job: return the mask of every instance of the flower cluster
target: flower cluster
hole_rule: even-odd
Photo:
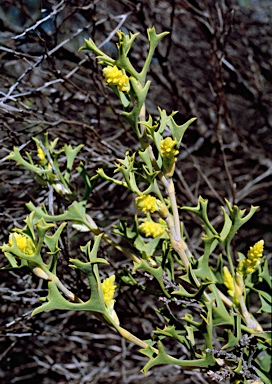
[[[143,195],[139,196],[135,199],[138,210],[141,211],[146,214],[149,212],[154,213],[154,212],[159,210],[160,208],[161,202],[154,197],[150,195]]]
[[[14,237],[16,242],[16,243],[20,251],[28,255],[33,254],[35,249],[34,243],[32,241],[28,236],[17,233],[12,233],[14,234],[10,234],[9,239],[8,245],[11,247],[14,245]]]
[[[235,287],[234,280],[231,274],[226,266],[224,266],[223,269],[223,280],[225,285],[228,289],[228,294],[232,297],[234,297],[235,293]]]
[[[239,262],[238,266],[237,271],[240,275],[244,275],[252,273],[260,262],[260,260],[263,256],[264,240],[260,240],[252,246],[250,248],[247,254],[247,258],[246,259]]]
[[[115,300],[113,299],[115,291],[116,285],[114,284],[115,282],[115,275],[111,275],[110,277],[105,279],[101,285],[102,287],[102,291],[105,304],[107,308],[107,311],[109,315],[114,321],[115,323],[119,325],[119,320],[117,315],[114,309],[114,306]]]
[[[116,286],[114,283],[115,281],[115,275],[111,275],[110,277],[105,279],[102,284],[102,289],[104,300],[105,303],[107,307],[113,307],[115,300],[113,300],[115,290]]]
[[[144,220],[144,221],[139,227],[140,231],[143,232],[146,237],[150,237],[150,236],[154,238],[159,236],[163,234],[165,230],[160,223],[157,223],[155,222],[151,219],[146,219],[148,220]]]
[[[236,274],[236,282],[234,279],[226,266],[224,266],[223,269],[223,281],[225,286],[227,287],[229,296],[233,298],[233,303],[237,306],[239,306],[239,296],[242,295],[243,287],[244,289],[244,284],[242,279],[239,279],[239,274]]]
[[[167,137],[161,141],[160,147],[163,157],[168,158],[174,158],[179,152],[176,148],[177,141],[172,139],[171,137]]]
[[[130,89],[129,79],[127,75],[121,70],[118,69],[117,66],[107,66],[102,70],[105,78],[105,81],[110,85],[115,85],[118,87],[119,91],[128,92]]]
[[[42,167],[45,163],[45,154],[43,149],[37,144],[37,157],[38,155],[40,165],[42,165]]]

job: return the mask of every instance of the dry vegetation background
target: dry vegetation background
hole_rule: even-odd
[[[225,197],[242,208],[248,208],[251,204],[260,206],[259,211],[238,235],[235,245],[238,251],[246,252],[248,247],[261,238],[265,240],[266,254],[271,258],[272,115],[271,111],[272,99],[272,4],[270,0],[193,0],[121,0],[51,1],[25,0],[21,1],[1,0],[0,12],[0,243],[7,241],[10,230],[15,226],[21,227],[27,211],[24,204],[31,200],[37,205],[48,202],[48,191],[34,181],[33,174],[4,159],[14,146],[35,152],[32,136],[40,137],[47,131],[51,139],[59,137],[60,146],[68,142],[74,146],[85,143],[77,159],[84,161],[91,176],[98,167],[105,166],[111,173],[115,157],[122,158],[126,150],[136,148],[136,141],[120,116],[120,105],[111,91],[104,86],[100,68],[92,54],[77,51],[87,37],[91,37],[110,55],[116,55],[116,30],[141,33],[131,54],[132,62],[140,67],[147,49],[146,28],[155,25],[158,33],[167,30],[171,32],[158,47],[150,70],[151,90],[147,105],[148,113],[157,115],[157,105],[169,112],[179,110],[176,120],[180,123],[197,116],[197,121],[186,133],[176,172],[176,182],[179,205],[196,204],[198,194],[210,199],[210,214],[215,224],[220,226],[222,220],[220,213]],[[18,273],[3,271],[0,276],[1,313],[0,328],[0,383],[80,384],[87,383],[113,384],[144,383],[209,383],[208,379],[200,373],[187,372],[175,367],[164,367],[152,370],[146,378],[139,372],[146,360],[137,352],[137,348],[123,341],[89,314],[54,312],[30,317],[31,309],[38,304],[39,295],[46,292],[46,286],[22,268]],[[135,211],[132,196],[122,189],[100,182],[91,197],[88,206],[89,213],[106,231],[121,217],[133,217]],[[151,329],[161,324],[152,304],[142,293],[120,286],[117,306],[121,322],[137,335],[147,339]],[[70,240],[72,233],[67,232],[62,244],[62,262],[65,283],[80,296],[86,295],[86,287],[78,275],[66,275],[67,259],[78,254],[76,245],[87,240],[81,237]],[[182,217],[186,227],[187,241],[195,254],[201,254],[201,227],[198,221],[186,214]],[[129,263],[105,245],[101,251],[117,271]],[[82,185],[75,171],[73,175],[75,191]],[[186,352],[173,349],[172,353],[186,357]],[[66,202],[55,199],[56,210]],[[1,267],[6,263],[1,256]]]

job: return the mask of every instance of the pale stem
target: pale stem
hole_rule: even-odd
[[[264,331],[263,330],[259,323],[255,320],[251,318],[249,313],[246,307],[243,296],[240,296],[239,298],[239,302],[242,314],[242,315],[244,318],[248,327],[258,331],[260,332]]]
[[[250,314],[247,309],[245,304],[245,300],[243,295],[243,291],[241,287],[236,283],[235,284],[235,293],[238,298],[239,298],[239,302],[242,316],[243,316],[246,322],[247,326],[248,327],[253,329],[259,332],[262,332],[263,330],[259,323],[255,320],[251,318]]]
[[[176,200],[174,184],[172,179],[171,179],[168,186],[167,190],[169,197],[172,209],[174,220],[175,236],[175,240],[178,242],[182,241],[181,240],[180,227],[180,222]]]
[[[142,348],[147,348],[149,345],[143,341],[132,334],[128,331],[121,327],[117,325],[115,325],[116,330],[119,332],[122,337],[131,342],[141,347]],[[155,351],[154,352],[158,353],[158,352],[155,348],[151,348]]]
[[[49,280],[55,283],[61,292],[62,291],[64,295],[72,301],[74,302],[83,303],[83,301],[65,287],[56,275],[47,270],[48,271],[45,271],[48,276]]]
[[[145,103],[144,103],[140,111],[138,118],[139,121],[145,121],[146,116],[146,112]],[[145,130],[145,126],[141,124],[140,125],[141,134],[143,135]]]
[[[220,297],[225,304],[229,307],[231,308],[233,304],[231,300],[229,299],[216,287]]]

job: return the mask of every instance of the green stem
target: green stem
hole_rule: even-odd
[[[230,269],[230,271],[235,282],[235,271],[231,255],[230,246],[230,242],[228,241],[226,245],[226,248],[225,249],[229,265]]]
[[[103,234],[103,239],[109,244],[121,252],[133,261],[137,263],[140,263],[140,259],[132,253],[117,243],[112,239],[111,239],[109,235],[108,235],[98,228],[98,227],[92,218],[88,215],[86,215],[87,221],[86,225],[87,225],[91,232],[97,235]]]
[[[107,234],[100,231],[100,233],[103,233],[103,239],[109,244],[113,246],[113,247],[121,252],[128,257],[133,261],[137,263],[140,263],[140,259],[132,253],[126,249],[121,246],[109,237]]]

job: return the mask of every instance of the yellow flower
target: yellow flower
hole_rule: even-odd
[[[235,287],[234,280],[231,274],[226,266],[224,266],[223,269],[223,278],[225,286],[228,288],[228,294],[232,297],[234,297],[235,293]]]
[[[115,300],[113,300],[115,290],[116,286],[114,283],[115,281],[115,275],[111,275],[110,277],[105,279],[101,285],[102,285],[102,289],[104,300],[105,303],[107,307],[113,307]]]
[[[145,220],[139,227],[140,231],[142,231],[146,237],[152,236],[154,238],[159,236],[164,233],[165,229],[165,228],[162,227],[161,224],[155,222],[151,219],[147,220]]]
[[[21,252],[22,252],[28,255],[33,254],[35,249],[34,243],[32,241],[28,236],[17,233],[12,233],[14,234],[10,234],[9,239],[8,245],[11,247],[13,246],[13,242],[14,236],[17,245]]]
[[[161,203],[161,202],[154,197],[150,195],[143,195],[139,196],[135,199],[138,210],[141,211],[146,214],[149,212],[154,213],[154,212],[159,210]]]
[[[114,321],[116,323],[119,325],[119,320],[117,315],[114,309],[114,306],[115,300],[113,299],[116,286],[114,283],[115,281],[115,275],[111,275],[110,277],[105,279],[101,285],[105,304],[106,305],[108,314]]]
[[[37,144],[37,155],[39,159],[39,163],[43,166],[45,163],[45,154],[42,148]]]
[[[252,273],[260,262],[261,257],[262,258],[263,254],[264,244],[264,240],[260,240],[252,246],[250,248],[247,254],[247,259],[240,261],[238,265],[237,271],[240,275],[244,275]]]
[[[171,137],[167,137],[161,141],[160,147],[163,157],[168,158],[174,158],[179,152],[176,148],[177,141],[172,139]]]
[[[262,257],[264,246],[264,240],[260,240],[252,246],[250,248],[247,255],[249,261],[257,263],[256,262]]]
[[[117,66],[106,66],[102,71],[105,78],[105,81],[110,85],[116,85],[120,91],[127,92],[130,90],[129,78],[128,77],[123,71],[118,69]]]

